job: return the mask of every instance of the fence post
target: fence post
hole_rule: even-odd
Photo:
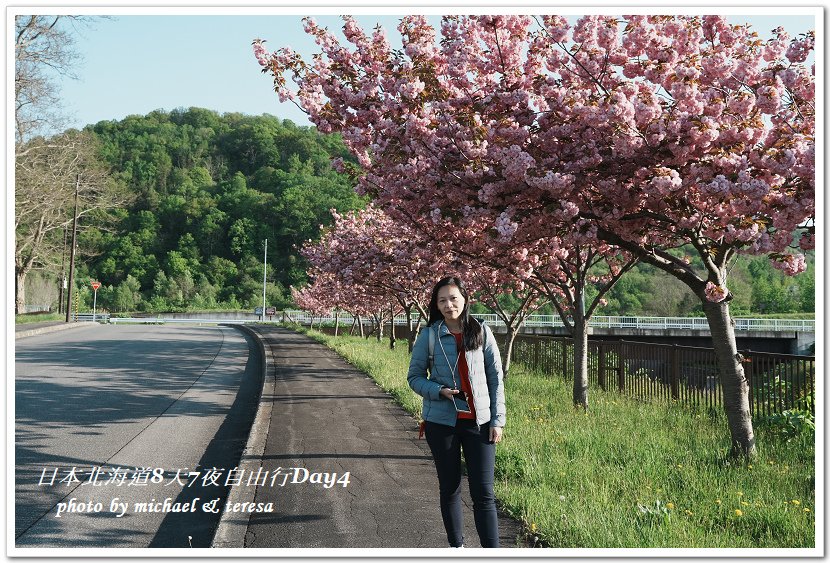
[[[752,361],[751,354],[751,350],[747,350],[741,353],[744,359],[749,359],[749,362],[741,361],[741,364],[744,371],[744,376],[747,382],[749,398],[750,416],[754,416],[759,407],[764,408],[760,403],[760,399],[755,392],[753,382],[755,366],[755,362]],[[758,405],[755,404],[757,400]],[[761,387],[763,390],[763,385]]]
[[[538,339],[534,339],[534,369],[541,370],[540,361],[540,354],[541,340],[537,338]]]
[[[563,339],[562,344],[562,355],[563,373],[563,377],[567,379],[568,377],[568,361],[567,363],[568,355],[568,341]]]
[[[676,401],[679,400],[679,373],[680,369],[678,344],[673,344],[671,350],[671,366],[670,375],[671,395],[672,399]]]
[[[625,346],[621,343],[617,346],[618,352],[618,364],[617,368],[618,384],[618,390],[623,393],[625,389],[624,360],[623,351]]]
[[[604,391],[606,390],[605,363],[605,347],[603,342],[598,342],[598,380],[600,388]]]

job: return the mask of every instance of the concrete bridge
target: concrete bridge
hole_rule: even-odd
[[[707,319],[703,317],[647,317],[625,316],[593,316],[589,325],[590,338],[598,340],[628,340],[705,347],[711,347],[711,336]],[[815,341],[815,321],[810,319],[781,319],[735,318],[735,330],[738,349],[789,354],[812,354]],[[112,318],[109,322],[199,322],[207,324],[225,322],[260,322],[260,316],[254,313],[234,312],[168,313],[141,319],[120,319]],[[567,330],[558,315],[529,315],[521,330],[522,334],[568,336]],[[309,312],[288,309],[266,318],[266,322],[280,322],[286,317],[303,324],[309,324],[313,318]],[[506,333],[504,325],[496,314],[475,314],[491,326],[496,333]],[[340,326],[349,326],[353,321],[351,315],[342,312],[339,317]],[[395,326],[406,326],[406,316],[400,315],[395,317]],[[323,322],[334,323],[334,314],[322,317]],[[320,322],[321,316],[314,316],[314,323]]]
[[[669,343],[687,346],[711,347],[711,334],[706,317],[647,317],[625,316],[593,316],[589,324],[589,338],[597,340],[626,340],[661,343]],[[738,349],[789,354],[812,354],[812,347],[815,342],[815,321],[808,319],[772,319],[736,318],[734,323]],[[530,315],[522,327],[520,334],[569,336],[567,329],[558,315]],[[477,314],[474,316],[487,322],[496,333],[506,333],[506,327],[496,314]],[[311,320],[311,315],[303,311],[285,311],[296,321],[308,324]],[[353,318],[345,313],[340,316],[340,324],[351,324]],[[400,315],[395,317],[395,325],[406,325],[406,316]],[[323,317],[323,322],[334,322],[334,316]],[[321,319],[317,315],[315,323]]]

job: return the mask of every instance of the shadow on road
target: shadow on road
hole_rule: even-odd
[[[105,466],[111,452],[96,459],[97,453],[80,448],[76,451],[58,454],[46,450],[55,433],[81,437],[90,443],[98,443],[106,429],[147,419],[148,415],[162,417],[175,404],[175,415],[207,416],[226,415],[195,469],[232,468],[238,463],[257,409],[262,383],[262,366],[258,345],[247,335],[243,335],[249,351],[244,373],[230,409],[226,401],[194,400],[182,395],[197,381],[208,387],[225,388],[221,372],[209,370],[217,354],[216,342],[188,341],[184,350],[181,340],[156,339],[145,341],[131,339],[98,341],[94,346],[75,342],[54,345],[47,349],[24,348],[16,352],[16,361],[57,367],[83,357],[87,374],[73,379],[45,378],[43,372],[15,379],[15,480],[16,538],[27,532],[28,543],[35,545],[59,545],[71,541],[73,547],[122,546],[137,543],[154,547],[189,547],[188,536],[192,536],[192,547],[209,547],[221,514],[189,513],[168,513],[157,532],[142,530],[129,522],[140,515],[126,513],[116,527],[110,525],[95,531],[78,531],[71,537],[37,529],[34,524],[54,509],[55,505],[71,496],[79,484],[21,488],[21,484],[38,485],[44,467],[60,469],[60,476],[64,475],[63,469]],[[200,480],[182,490],[174,502],[187,502],[198,496],[205,501],[219,497],[218,507],[222,507],[228,492],[224,473],[218,486],[201,486]],[[160,364],[148,383],[145,373],[148,357]],[[86,514],[86,517],[113,519],[110,514]],[[101,351],[91,362],[86,356],[92,349]],[[187,331],[203,338],[205,332]]]
[[[238,393],[225,419],[198,464],[198,468],[225,468],[219,486],[203,486],[199,484],[184,488],[173,502],[188,503],[199,497],[200,503],[219,498],[216,506],[223,507],[231,487],[224,485],[228,470],[238,465],[257,411],[263,383],[262,376],[262,362],[257,345],[249,335],[243,332],[250,350],[249,357]],[[168,513],[158,530],[148,547],[210,547],[221,514],[206,513],[198,510],[193,513]]]

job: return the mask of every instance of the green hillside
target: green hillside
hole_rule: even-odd
[[[169,112],[155,111],[145,116],[129,116],[123,120],[102,122],[89,127],[101,141],[103,156],[118,178],[136,197],[128,208],[118,210],[109,225],[88,227],[81,238],[81,277],[101,279],[105,287],[99,294],[99,304],[113,311],[138,309],[152,311],[182,308],[249,308],[261,302],[263,271],[263,241],[268,238],[268,303],[280,306],[287,303],[288,286],[305,282],[305,267],[295,247],[318,234],[319,226],[331,222],[330,208],[349,210],[364,205],[347,178],[330,168],[331,157],[348,155],[338,136],[322,136],[312,127],[298,127],[290,121],[267,115],[220,114],[206,109],[192,108]]]

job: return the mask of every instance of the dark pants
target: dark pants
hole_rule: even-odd
[[[489,422],[478,428],[474,421],[460,419],[455,427],[426,422],[425,434],[435,462],[439,483],[441,513],[450,546],[459,547],[463,544],[463,521],[461,495],[461,450],[463,449],[473,506],[475,525],[482,547],[499,547],[498,524],[494,490],[495,444],[489,442]]]

